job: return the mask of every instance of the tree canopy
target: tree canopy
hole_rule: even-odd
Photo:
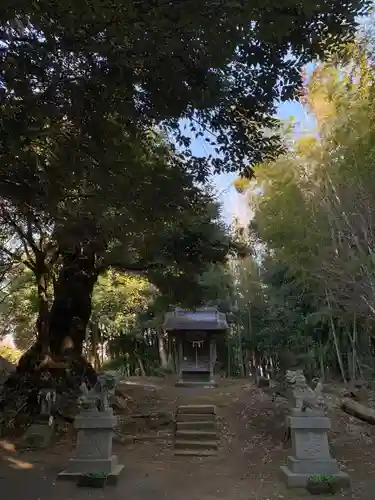
[[[252,345],[262,352],[275,354],[284,350],[291,350],[304,356],[306,362],[316,373],[339,372],[344,380],[373,376],[374,327],[373,292],[373,236],[374,184],[372,175],[374,142],[373,123],[374,95],[373,46],[362,40],[346,48],[345,58],[318,64],[304,86],[302,103],[315,120],[316,129],[291,142],[290,150],[275,161],[259,165],[256,171],[256,181],[238,183],[241,192],[245,192],[255,214],[249,228],[262,250],[259,262],[259,288],[251,309],[263,313],[263,319],[256,327]]]
[[[355,34],[356,17],[368,7],[365,1],[306,3],[209,2],[145,2],[91,1],[19,2],[6,1],[0,14],[0,157],[3,167],[0,178],[1,257],[6,267],[16,262],[30,269],[36,278],[38,314],[38,349],[60,355],[67,335],[73,340],[73,351],[79,358],[92,310],[92,294],[98,277],[109,269],[141,273],[174,303],[195,304],[202,288],[200,278],[212,264],[223,263],[228,255],[242,250],[220,221],[218,208],[207,184],[211,171],[234,170],[250,173],[253,163],[273,159],[282,149],[272,116],[277,100],[291,98],[301,82],[300,70],[304,63],[338,49]],[[201,159],[192,152],[190,139],[184,136],[180,120],[187,122],[195,135],[208,141],[216,154]]]
[[[193,130],[201,135],[207,128],[220,156],[209,159],[218,168],[240,169],[274,152],[277,142],[270,134],[264,135],[264,127],[272,127],[275,99],[292,97],[296,86],[301,82],[299,70],[303,64],[340,46],[343,36],[349,38],[354,34],[356,17],[368,6],[366,1],[340,1],[267,3],[247,2],[164,2],[83,1],[79,4],[65,0],[54,2],[5,2],[0,19],[2,110],[2,160],[7,167],[17,165],[18,179],[2,179],[4,188],[31,188],[33,202],[42,185],[53,196],[50,183],[54,176],[66,180],[60,161],[64,158],[76,174],[94,159],[106,170],[99,153],[110,152],[108,138],[122,133],[124,126],[129,134],[157,124],[173,132],[188,146],[187,138],[182,137],[177,121],[183,117],[191,120]],[[188,154],[193,166],[199,166],[199,176],[205,172],[203,161]],[[42,153],[48,154],[48,173],[42,173],[45,162]]]

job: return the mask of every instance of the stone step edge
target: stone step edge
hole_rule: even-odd
[[[198,430],[199,426],[210,427],[214,428],[212,429],[217,429],[217,424],[216,420],[212,419],[210,420],[187,420],[189,421],[184,420],[180,420],[175,422],[176,426],[181,426],[181,429],[193,429],[195,425]]]
[[[189,439],[180,439],[180,438],[175,440],[174,445],[175,449],[178,448],[192,448],[197,449],[195,448],[202,449],[217,449],[219,444],[217,440],[206,440],[202,441],[202,440],[198,441]]]
[[[188,418],[195,419],[195,421],[215,422],[216,420],[216,415],[207,413],[206,414],[186,413],[179,413],[177,414],[176,415],[176,421],[190,421],[188,420],[182,420],[185,419],[190,419]],[[201,420],[196,420],[199,418]],[[189,420],[192,421],[194,420]]]
[[[209,438],[216,439],[218,438],[218,434],[215,430],[211,431],[198,430],[192,429],[183,429],[185,430],[178,429],[175,433],[176,438],[182,438],[186,437],[188,438],[195,437],[200,438],[200,437],[204,438],[205,437]]]
[[[215,450],[209,449],[211,450],[205,450],[193,449],[195,450],[188,449],[190,450],[184,449],[178,449],[174,450],[174,455],[199,457],[212,456],[217,456],[218,452]]]
[[[216,414],[216,406],[214,405],[181,405],[177,407],[177,414]]]

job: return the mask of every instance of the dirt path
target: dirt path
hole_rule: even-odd
[[[222,434],[219,457],[207,458],[176,457],[172,454],[171,438],[166,430],[154,434],[154,438],[148,442],[129,445],[115,445],[115,452],[125,467],[117,487],[109,487],[104,490],[89,490],[77,488],[74,484],[56,481],[56,476],[64,467],[72,453],[73,444],[62,442],[46,452],[15,452],[12,444],[7,441],[0,441],[0,489],[2,498],[11,499],[46,500],[71,500],[98,499],[118,500],[126,498],[138,500],[268,500],[310,498],[306,492],[286,489],[280,479],[279,466],[285,463],[288,451],[282,444],[285,406],[272,403],[269,397],[249,384],[239,381],[224,381],[218,389],[210,390],[177,389],[167,384],[151,390],[143,391],[136,404],[140,408],[151,407],[156,410],[172,410],[177,405],[190,402],[217,404]],[[373,500],[375,487],[375,428],[357,421],[339,412],[332,414],[333,430],[331,439],[334,456],[339,460],[343,470],[349,473],[353,482],[352,492],[348,492],[342,497],[357,500]],[[132,388],[134,399],[136,389]]]

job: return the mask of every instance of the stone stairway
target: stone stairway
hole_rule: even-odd
[[[174,455],[203,456],[213,456],[217,454],[218,446],[218,434],[216,414],[216,407],[213,405],[182,405],[177,408],[176,417],[176,425],[174,447]]]

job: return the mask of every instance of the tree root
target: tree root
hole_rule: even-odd
[[[31,423],[39,413],[38,395],[39,389],[54,389],[57,394],[57,402],[52,414],[69,422],[73,422],[76,411],[76,400],[80,393],[79,388],[83,381],[89,388],[96,384],[97,375],[94,369],[82,356],[76,357],[64,357],[57,359],[53,359],[49,356],[43,356],[34,350],[29,350],[21,359],[16,371],[10,374],[3,386],[3,390],[0,396],[0,429],[2,434],[18,433]]]

